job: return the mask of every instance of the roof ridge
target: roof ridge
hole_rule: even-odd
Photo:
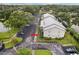
[[[49,25],[43,28],[46,28],[50,26],[55,25],[65,29],[64,25],[63,27],[57,24],[53,24]]]

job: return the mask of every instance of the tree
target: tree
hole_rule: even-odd
[[[38,14],[39,10],[40,10],[40,6],[38,5],[28,5],[26,6],[25,7],[24,5],[23,10],[27,12],[31,12],[33,14]]]
[[[34,21],[34,18],[31,13],[22,11],[17,10],[19,11],[15,11],[12,13],[11,14],[8,20],[3,23],[8,27],[15,28],[20,28],[27,24],[29,24],[33,19]]]
[[[75,20],[73,20],[72,24],[73,22],[76,26],[78,24],[79,26],[79,17],[75,17]]]

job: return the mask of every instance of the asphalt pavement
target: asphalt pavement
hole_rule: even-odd
[[[28,25],[30,26],[24,26],[21,31],[21,32],[18,32],[17,35],[18,37],[22,37],[23,38],[23,42],[21,42],[21,43],[16,45],[16,47],[15,45],[16,49],[23,48],[27,48],[25,47],[31,48],[31,44],[33,41],[34,37],[31,36],[32,33],[33,35],[36,31],[36,26],[37,24],[35,23],[38,23],[37,15],[35,19],[31,24]],[[0,55],[15,55],[16,54],[14,49],[12,48],[10,49],[2,49],[4,50],[0,51]],[[23,34],[20,33],[22,32]]]
[[[31,24],[29,24],[29,26],[24,26],[20,32],[17,33],[17,36],[23,38],[23,41],[15,46],[16,49],[19,49],[19,48],[29,48],[31,49],[37,47],[35,46],[36,44],[38,44],[37,42],[36,43],[34,42],[34,37],[30,35],[35,34],[36,31],[37,25],[39,25],[40,17],[39,16],[35,16],[35,20]],[[64,53],[61,46],[62,46],[56,43],[46,43],[44,44],[44,43],[39,43],[40,44],[40,48],[44,47],[43,48],[45,48],[50,50],[52,54],[54,54],[54,55],[64,55]],[[2,51],[0,51],[0,55],[16,55],[16,51],[12,48],[11,49],[4,49]],[[34,51],[33,51],[33,54],[34,54]],[[34,45],[35,44],[35,45]],[[33,49],[34,50],[34,49]]]

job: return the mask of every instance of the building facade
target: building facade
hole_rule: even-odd
[[[42,19],[40,27],[42,28],[43,32],[43,36],[46,37],[56,38],[60,38],[64,37],[65,32],[66,30],[65,31],[66,28],[59,22],[58,21],[55,16],[51,15],[47,13],[42,15]]]

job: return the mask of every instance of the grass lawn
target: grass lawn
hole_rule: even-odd
[[[57,39],[55,38],[56,39],[51,38],[53,39],[49,39],[41,38],[43,39],[39,38],[38,40],[40,41],[37,42],[55,42],[59,43],[63,45],[73,45],[77,47],[78,48],[79,48],[79,44],[73,37],[73,36],[68,33],[65,33],[65,34],[64,38]]]
[[[6,41],[10,39],[8,38],[10,38],[18,31],[14,29],[11,30],[7,32],[0,32],[0,41]]]
[[[22,38],[17,38],[19,37],[11,38],[16,34],[17,30],[13,29],[7,32],[0,32],[0,41],[3,41],[5,48],[11,48],[17,44],[18,43],[22,42]],[[7,43],[5,43],[6,41]],[[8,42],[8,41],[9,41],[10,42]]]
[[[22,38],[15,37],[15,38],[10,41],[11,42],[5,43],[4,42],[5,48],[11,48],[17,44],[21,42],[22,42]]]
[[[57,39],[53,39],[50,41],[55,41],[61,44],[70,44],[77,45],[78,44],[79,46],[79,44],[70,34],[66,33],[64,38],[62,38],[55,40]]]
[[[48,50],[35,50],[35,55],[51,55],[51,52]]]
[[[18,54],[16,55],[31,55],[32,54],[32,50],[27,48],[21,48],[19,49],[18,49],[16,53]]]

